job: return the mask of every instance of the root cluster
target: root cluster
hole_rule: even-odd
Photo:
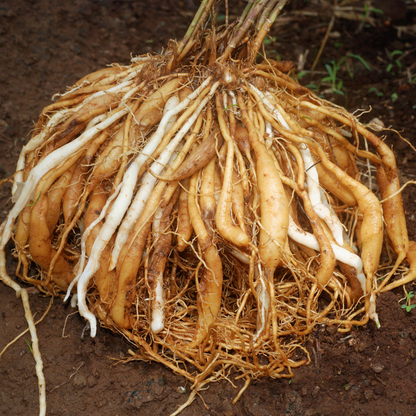
[[[258,65],[251,56],[269,22],[260,24],[259,38],[238,37],[238,25],[200,32],[198,24],[180,44],[173,43],[164,55],[135,57],[129,66],[115,65],[84,77],[43,111],[29,143],[23,148],[14,178],[13,198],[16,203],[2,227],[2,248],[13,237],[18,265],[17,276],[46,293],[76,297],[80,313],[90,322],[92,337],[96,332],[96,323],[121,333],[137,346],[130,359],[158,360],[193,383],[195,392],[209,382],[226,376],[233,368],[246,381],[244,390],[253,376],[292,377],[292,369],[309,361],[305,340],[317,324],[335,325],[340,332],[372,320],[379,326],[375,298],[381,292],[413,280],[415,244],[408,241],[395,158],[385,143],[345,110],[316,96],[291,76],[292,64],[265,59]],[[407,256],[411,271],[402,278],[390,283],[392,277]],[[30,262],[37,266],[38,275],[29,277]],[[250,9],[241,26],[254,16]],[[379,267],[382,249],[387,260]],[[369,143],[376,153],[365,150]]]

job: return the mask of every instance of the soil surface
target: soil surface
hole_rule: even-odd
[[[4,178],[13,174],[19,152],[43,107],[49,104],[54,93],[61,92],[85,75],[114,62],[128,64],[131,55],[160,52],[169,39],[182,37],[196,9],[197,0],[178,1],[44,0],[3,0],[0,5],[0,177]],[[362,120],[367,123],[376,116],[387,127],[399,130],[408,143],[393,132],[386,133],[386,141],[394,149],[403,181],[416,179],[416,155],[409,143],[416,145],[416,65],[415,10],[409,1],[376,1],[377,9],[362,9],[367,21],[363,23],[338,14],[323,52],[314,72],[310,71],[334,12],[326,1],[294,2],[270,33],[266,46],[269,57],[295,61],[299,73],[306,72],[300,81],[351,111],[363,111]],[[231,404],[243,382],[231,378],[209,386],[182,414],[187,415],[403,415],[416,415],[416,308],[408,312],[402,308],[404,291],[399,288],[377,299],[381,328],[377,330],[373,322],[344,335],[323,327],[313,333],[305,346],[311,353],[312,363],[296,370],[292,380],[255,379],[236,405]],[[191,385],[159,364],[135,361],[117,365],[117,360],[128,355],[128,349],[133,347],[119,335],[100,328],[95,339],[83,335],[85,322],[69,305],[56,298],[50,312],[37,327],[46,378],[48,415],[168,415],[186,401]],[[0,415],[33,415],[38,413],[38,390],[29,336],[25,334],[5,352],[0,361]],[[21,302],[10,288],[0,283],[0,349],[27,327]],[[408,186],[403,193],[410,238],[416,240],[415,214],[416,187]],[[34,293],[30,295],[32,311],[38,320],[48,307],[50,299]],[[10,187],[7,183],[0,190],[0,220],[4,219],[11,206]],[[230,1],[231,15],[244,7],[245,1]],[[333,84],[327,82],[328,67],[339,69]],[[13,275],[15,265],[8,244],[9,273]],[[406,291],[414,290],[414,284],[409,284]]]

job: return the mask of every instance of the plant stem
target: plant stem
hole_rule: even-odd
[[[236,30],[238,30],[241,26],[245,20],[247,16],[251,11],[254,7],[260,0],[252,0],[254,1],[249,1],[240,17],[238,19],[239,22],[236,27]]]
[[[257,30],[259,31],[265,22],[270,13],[270,12],[277,2],[279,0],[272,0],[274,1],[270,1],[270,3],[266,5],[257,25]]]
[[[261,46],[266,36],[277,17],[287,2],[289,0],[278,0],[278,3],[276,5],[276,0],[273,0],[266,6],[261,17],[259,24],[260,28],[252,45],[250,53],[250,61],[252,62],[254,61]],[[270,17],[266,17],[269,11],[274,5],[274,7],[269,16]],[[260,26],[262,19],[264,19],[262,25]]]
[[[220,59],[219,62],[223,64],[229,57],[232,52],[238,45],[241,41],[258,15],[264,8],[268,0],[260,0],[250,12],[245,20],[234,36],[231,40]]]
[[[178,47],[178,54],[181,54],[184,48],[193,36],[194,36],[198,33],[199,29],[205,21],[208,14],[211,10],[212,5],[215,0],[203,0],[188,29]]]

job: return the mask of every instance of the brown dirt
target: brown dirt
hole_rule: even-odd
[[[18,154],[41,110],[55,92],[60,92],[83,76],[112,62],[128,63],[130,55],[158,51],[172,38],[183,35],[195,10],[196,1],[111,1],[3,0],[0,4],[0,141],[0,176],[5,177],[13,173]],[[348,334],[333,333],[330,328],[319,328],[305,345],[311,353],[312,363],[297,370],[292,380],[255,380],[238,403],[232,406],[232,401],[242,383],[223,381],[210,386],[202,395],[206,405],[198,397],[182,415],[222,415],[416,415],[416,309],[408,313],[401,308],[403,288],[379,297],[378,308],[382,327],[377,331],[373,322]],[[41,351],[45,363],[48,415],[168,415],[187,399],[187,394],[180,394],[177,387],[191,388],[186,381],[158,364],[141,362],[113,365],[133,347],[123,338],[101,328],[96,338],[82,337],[85,322],[69,306],[56,299],[50,313],[38,327]],[[344,81],[345,95],[327,93],[325,97],[348,107],[350,111],[373,108],[372,113],[363,115],[364,122],[378,116],[387,126],[401,130],[410,143],[416,144],[416,81],[408,82],[407,68],[415,76],[415,36],[403,34],[399,39],[394,24],[405,26],[415,23],[414,11],[399,8],[406,3],[384,0],[380,5],[397,3],[392,11],[377,17],[378,28],[364,26],[358,31],[359,23],[338,17],[315,74],[306,74],[301,83],[318,85],[326,75],[324,65],[352,53],[362,56],[371,67],[370,73],[358,59],[348,58],[355,78],[350,79],[345,65],[341,66],[338,79]],[[38,410],[38,392],[33,359],[28,346],[31,337],[27,334],[6,351],[0,362],[0,415],[36,414]],[[268,45],[271,57],[278,56],[297,62],[300,54],[310,50],[305,67],[310,69],[332,14],[323,7],[321,16],[307,17],[299,10],[290,14],[271,33],[276,39]],[[21,332],[26,325],[21,304],[12,290],[0,283],[0,349]],[[386,140],[393,147],[404,179],[415,179],[416,153],[394,133],[388,133]],[[411,239],[416,239],[415,212],[416,190],[409,186],[403,194]],[[48,298],[33,293],[30,298],[35,319],[42,315],[49,303]],[[10,188],[7,184],[0,189],[0,220],[4,218],[10,208]],[[230,1],[231,7],[244,5],[243,1]],[[405,53],[391,58],[388,54],[399,50]],[[10,263],[10,274],[16,265]],[[408,285],[407,290],[414,290],[414,285]],[[321,93],[328,87],[320,85]],[[400,66],[394,60],[401,57]]]

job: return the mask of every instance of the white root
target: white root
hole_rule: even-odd
[[[112,94],[124,92],[130,93],[133,89],[129,88],[133,82],[133,81],[128,80],[130,81],[125,81],[107,90],[99,91],[93,94],[87,98],[83,101],[83,105],[87,104],[89,102],[94,99],[108,94]]]
[[[259,310],[257,320],[257,330],[256,334],[253,339],[254,343],[264,330],[267,323],[267,318],[270,308],[270,297],[269,293],[267,289],[267,282],[265,282],[265,278],[259,262],[258,264],[258,273],[255,267],[255,273],[256,277],[260,276],[258,283],[256,287],[256,291],[258,295],[258,306]]]
[[[157,334],[164,329],[164,322],[165,316],[164,312],[165,306],[165,296],[163,286],[163,273],[159,273],[158,276],[155,276],[156,282],[156,287],[154,291],[154,297],[155,297],[153,301],[151,327],[153,333]]]
[[[80,314],[89,321],[91,330],[91,337],[95,337],[97,327],[95,315],[89,311],[86,301],[86,292],[88,287],[88,283],[99,267],[99,261],[102,251],[108,243],[125,213],[118,210],[113,206],[93,245],[89,260],[77,283],[78,305]],[[161,155],[169,156],[165,163],[167,163],[180,141],[193,124],[201,111],[211,97],[218,85],[217,82],[213,87],[210,92],[202,101],[192,116],[187,121],[167,147],[163,151]]]
[[[332,212],[327,209],[322,210],[322,207],[326,208],[322,203],[319,192],[315,191],[317,187],[319,191],[319,180],[314,163],[308,148],[305,146],[300,150],[305,164],[305,171],[307,172],[308,190],[314,210],[318,216],[325,221],[333,234],[335,241],[342,246],[343,238],[343,227],[341,223],[337,224],[338,217]],[[338,260],[347,264],[356,269],[357,273],[357,277],[361,285],[364,294],[366,294],[365,283],[366,279],[362,269],[362,262],[360,257],[351,253],[335,244],[331,243],[335,256]],[[274,107],[263,93],[251,84],[250,87],[261,97],[262,101],[268,110],[277,121],[288,130],[292,130],[280,112]],[[379,320],[375,309],[375,299],[372,293],[370,299],[369,316],[376,324],[379,329],[380,326]],[[288,235],[293,239],[301,244],[308,245],[297,240],[293,237],[300,237],[300,235],[294,232],[294,228],[289,226],[289,231],[294,235]],[[315,245],[311,238],[308,237],[309,242]],[[292,219],[290,222],[297,227]],[[319,243],[317,248],[307,246],[319,250]],[[311,196],[310,192],[311,187],[313,191]],[[311,233],[310,236],[317,240]],[[305,156],[308,161],[305,161]],[[305,232],[299,229],[304,234]]]
[[[82,234],[81,241],[81,254],[79,260],[74,269],[75,276],[68,288],[64,300],[65,303],[70,296],[73,287],[77,284],[80,277],[85,266],[86,252],[86,241],[90,233],[97,224],[104,219],[108,209],[115,198],[120,194],[122,190],[123,182],[118,185],[118,186],[114,192],[106,202],[98,218],[97,218],[86,228]],[[116,208],[116,203],[112,206]]]
[[[169,112],[179,106],[179,99],[176,94],[169,98],[165,105],[164,112],[160,125],[164,124],[164,129],[159,132],[159,128],[151,138],[142,151],[134,160],[127,171],[131,176],[135,176],[136,179],[134,183],[132,191],[133,191],[137,181],[139,172],[141,168],[151,154],[156,148],[161,141],[163,137],[170,129],[176,121],[177,115]],[[135,221],[128,221],[128,218],[132,217],[137,219],[142,211],[143,207],[138,206],[138,216],[133,216],[132,214],[136,199],[146,202],[153,187],[149,181],[156,179],[148,173],[144,176],[142,184],[125,218],[122,222],[118,231],[111,258],[109,271],[113,270],[116,265],[118,257],[122,248]],[[126,200],[127,205],[124,214],[131,203],[132,194],[129,200]],[[147,197],[143,197],[143,195],[147,195]],[[146,190],[141,190],[146,187]]]
[[[82,104],[70,109],[64,109],[54,114],[49,120],[41,132],[31,138],[27,144],[22,147],[16,167],[16,172],[12,189],[12,203],[16,202],[20,194],[15,194],[20,191],[23,184],[23,173],[25,166],[25,162],[27,154],[43,145],[50,130],[54,128],[66,120],[69,116],[77,111],[81,108]]]
[[[359,281],[364,294],[366,294],[366,278],[363,272],[363,266],[361,258],[355,254],[334,243],[330,243],[336,259],[341,262],[352,267],[356,270],[357,278]],[[293,240],[298,243],[317,251],[321,250],[320,249],[319,243],[314,235],[302,229],[296,224],[290,215],[289,220],[288,236]]]
[[[204,88],[208,85],[212,77],[208,77],[199,87],[184,100],[180,104],[176,105],[175,96],[171,97],[167,102],[165,106],[166,111],[163,116],[156,131],[141,152],[136,158],[134,162],[138,172],[143,165],[156,149],[165,135],[170,129],[176,119],[176,115],[189,106],[189,103],[196,98]],[[122,248],[128,237],[128,235],[140,214],[136,213],[136,202],[139,204],[139,198],[143,196],[137,194],[128,211],[126,216],[120,226],[112,253],[112,257],[110,263],[110,270],[114,269],[116,265],[118,257]],[[141,205],[138,205],[137,210],[140,210]]]
[[[116,242],[113,249],[110,267],[110,271],[115,268],[121,250],[127,239],[129,234],[137,220],[140,216],[155,185],[156,179],[149,171],[143,178],[142,184],[133,201],[123,221],[117,234]],[[155,175],[159,175],[163,171],[176,148],[182,139],[189,130],[204,107],[215,91],[218,86],[217,82],[211,89],[210,93],[204,98],[190,118],[184,124],[175,136],[162,152],[157,161],[153,163],[150,169]],[[168,110],[166,117],[170,112]],[[179,105],[181,106],[186,100]]]
[[[46,416],[46,384],[43,372],[43,362],[39,348],[39,343],[36,328],[30,308],[29,297],[26,289],[24,289],[9,277],[6,270],[6,263],[4,247],[0,251],[0,279],[8,286],[15,290],[16,296],[21,298],[24,308],[26,321],[27,321],[32,341],[32,350],[35,361],[35,368],[38,380],[39,396],[39,416]],[[5,229],[5,222],[0,227],[0,233]]]
[[[307,179],[308,193],[315,213],[322,219],[323,219],[330,229],[333,235],[335,240],[339,245],[343,245],[343,227],[338,217],[332,212],[322,203],[319,183],[319,179],[316,167],[309,148],[305,145],[304,145],[299,148],[303,159],[305,167],[305,171],[307,174]],[[249,86],[261,97],[262,101],[273,117],[284,127],[288,130],[293,131],[278,109],[273,106],[265,94],[252,85]]]
[[[127,91],[125,95],[123,96],[121,105],[125,106],[124,102],[134,94],[140,87],[139,85],[131,89],[127,88],[131,85],[132,81],[129,81],[116,86],[106,91],[100,91],[87,98],[80,104],[74,108],[62,110],[53,115],[41,133],[33,137],[22,149],[17,163],[15,176],[12,190],[13,202],[17,202],[19,196],[23,188],[22,184],[23,180],[23,171],[25,164],[26,155],[30,152],[36,149],[43,144],[47,136],[49,128],[53,128],[63,121],[62,119],[70,113],[74,113],[82,108],[87,103],[93,99],[108,93],[122,92]],[[104,113],[92,119],[85,128],[84,133],[97,124],[105,120],[109,116]]]
[[[306,146],[300,146],[300,152],[304,161],[305,171],[307,175],[307,186],[309,197],[311,201],[314,212],[327,224],[332,233],[335,240],[339,245],[343,246],[343,225],[339,219],[328,207],[323,204],[321,197],[321,193],[319,183],[319,179],[317,170],[309,148]]]
[[[107,128],[126,114],[130,110],[126,108],[118,111],[110,116],[106,119],[89,130],[81,134],[78,138],[59,148],[46,157],[35,167],[31,171],[22,189],[21,194],[4,222],[4,231],[2,234],[0,242],[0,250],[3,250],[10,238],[15,220],[20,213],[33,197],[36,186],[41,178],[47,173],[65,161],[71,155],[72,155],[84,146],[90,141],[99,133]]]

